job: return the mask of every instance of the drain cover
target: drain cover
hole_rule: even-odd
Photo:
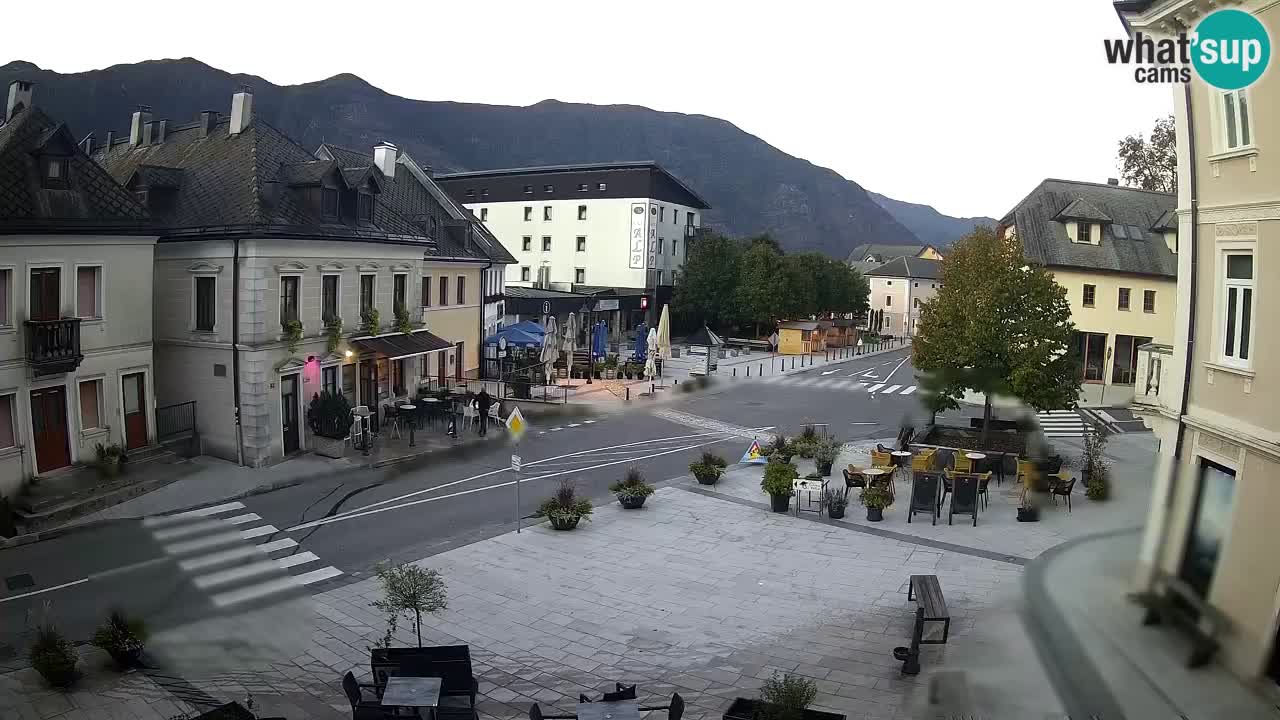
[[[21,574],[7,577],[5,581],[8,590],[13,591],[33,587],[34,583],[33,577],[29,574]]]

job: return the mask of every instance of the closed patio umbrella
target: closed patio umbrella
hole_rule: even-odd
[[[637,327],[635,347],[633,355],[635,360],[641,362],[645,360],[647,353],[647,343],[648,329],[646,323],[642,323]]]
[[[670,323],[669,305],[664,305],[660,317],[657,330],[657,342],[656,342],[658,357],[665,361],[671,358]]]
[[[577,325],[577,316],[571,312],[567,316],[565,324],[561,332],[561,349],[565,352],[566,362],[566,372],[571,376],[578,328]]]
[[[598,358],[604,358],[607,354],[607,324],[603,321],[598,321],[594,329],[592,345],[593,349],[593,354]]]
[[[554,364],[558,357],[559,349],[557,343],[557,323],[553,316],[548,318],[543,339],[542,351],[539,359],[544,366],[547,379],[547,384],[551,384],[555,373]]]
[[[658,356],[658,333],[656,328],[650,328],[647,338],[647,357],[645,367],[645,374],[647,378],[652,380],[657,375],[656,366],[656,360]]]

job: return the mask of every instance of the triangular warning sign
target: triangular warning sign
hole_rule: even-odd
[[[767,458],[761,453],[761,449],[758,440],[754,440],[742,457],[739,463],[748,464],[762,464],[767,463]]]

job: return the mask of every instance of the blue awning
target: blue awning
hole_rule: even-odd
[[[500,339],[505,337],[508,347],[540,347],[543,342],[543,336],[530,333],[516,326],[512,326],[504,329],[486,339],[485,345],[498,345]]]

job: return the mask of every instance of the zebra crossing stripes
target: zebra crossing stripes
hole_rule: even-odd
[[[1050,438],[1057,437],[1083,437],[1089,429],[1080,414],[1073,410],[1051,410],[1037,413],[1037,417],[1045,436]]]
[[[290,538],[271,539],[281,531],[238,502],[228,503],[175,514],[146,518],[141,522],[165,553],[176,560],[178,568],[189,575],[192,584],[200,590],[210,592],[209,599],[216,607],[227,607],[292,591],[341,575],[343,571],[331,566],[321,566],[319,557],[308,551],[301,552],[297,542]]]
[[[860,392],[865,391],[871,394],[885,395],[890,394],[909,395],[917,391],[917,385],[906,385],[847,378],[829,378],[811,375],[792,376],[786,375],[777,375],[764,378],[761,382],[777,385],[814,390],[837,390],[849,392]]]

